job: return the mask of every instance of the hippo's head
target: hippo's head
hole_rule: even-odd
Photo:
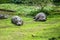
[[[19,26],[20,26],[24,23],[22,21],[18,21],[17,24]]]

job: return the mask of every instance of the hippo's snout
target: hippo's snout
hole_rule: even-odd
[[[23,23],[20,22],[18,22],[17,25],[19,26]]]

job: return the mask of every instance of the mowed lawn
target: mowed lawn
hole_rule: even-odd
[[[53,37],[57,38],[56,39],[56,40],[60,40],[60,15],[51,15],[53,16],[48,16],[47,19],[47,21],[43,22],[37,22],[33,20],[33,17],[29,17],[19,16],[23,19],[24,23],[22,26],[17,26],[11,23],[11,17],[10,17],[7,19],[0,19],[0,40],[48,40]],[[3,7],[0,6],[0,8],[6,8],[3,4]],[[27,9],[31,10],[33,9],[29,9],[31,8],[29,7],[31,6],[27,7]],[[33,7],[34,10],[36,8]],[[24,6],[22,9],[25,8]],[[14,10],[17,9],[16,7]],[[26,11],[26,12],[30,13],[27,11]],[[14,8],[16,5],[13,7]],[[20,5],[19,7],[21,8]]]

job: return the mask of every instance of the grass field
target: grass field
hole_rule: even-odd
[[[48,16],[47,21],[44,22],[36,22],[33,20],[33,17],[24,17],[24,16],[21,16],[24,22],[24,25],[21,26],[17,26],[11,23],[10,19],[11,20],[11,17],[9,17],[8,19],[2,19],[0,20],[0,40],[49,40],[50,38],[55,37],[56,38],[56,40],[60,40],[60,15],[52,15],[52,16]],[[28,7],[28,6],[23,6],[22,4],[21,6],[19,5],[19,6],[18,5],[17,6],[13,4],[12,5],[9,4],[0,4],[1,5],[0,8],[5,8],[5,9],[12,9],[17,11],[17,13],[19,12],[20,14],[23,11],[24,13],[29,13],[30,11],[34,11],[35,9],[37,10],[35,6],[30,6]],[[12,5],[14,5],[13,7],[11,7]],[[10,6],[8,7],[8,5]],[[26,8],[28,9],[26,10]],[[25,11],[22,10],[25,10]],[[7,7],[8,7],[8,8]],[[9,7],[10,7],[10,8]],[[20,10],[21,9],[21,10]],[[28,11],[29,10],[29,11]]]
[[[3,9],[13,10],[16,11],[14,14],[19,15],[24,15],[32,13],[30,12],[38,11],[39,7],[38,6],[34,6],[22,5],[23,4],[19,5],[15,4],[11,4],[7,3],[9,4],[0,4],[0,8]]]

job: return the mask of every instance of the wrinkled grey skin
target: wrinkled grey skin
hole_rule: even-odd
[[[22,19],[18,16],[13,16],[11,20],[12,23],[18,25],[19,26],[23,25],[23,23]]]
[[[8,15],[2,14],[0,14],[0,19],[7,19],[8,17]]]
[[[35,17],[34,16],[35,21],[46,21],[47,17],[46,16],[43,12],[38,13]]]

